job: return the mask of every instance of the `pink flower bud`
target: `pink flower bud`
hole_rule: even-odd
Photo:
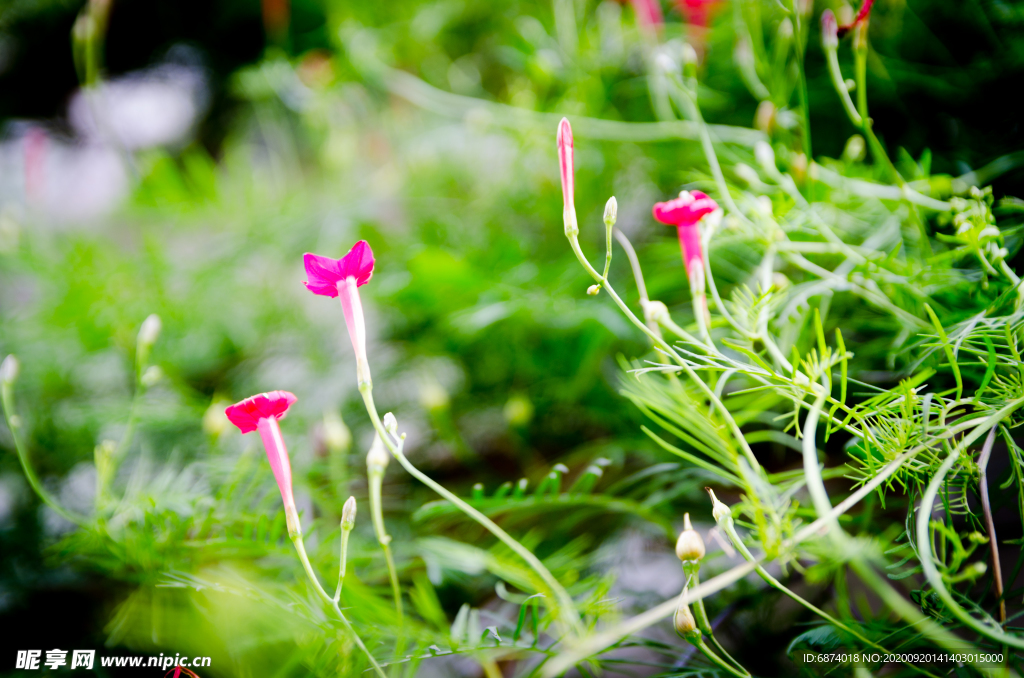
[[[681,248],[684,264],[689,275],[694,265],[700,268],[704,264],[698,224],[704,216],[718,209],[717,203],[701,191],[684,192],[677,198],[667,202],[656,203],[652,210],[654,218],[663,224],[676,226]]]
[[[338,260],[307,253],[303,256],[308,279],[304,284],[314,294],[340,298],[346,325],[352,342],[357,363],[357,376],[360,386],[368,385],[372,382],[366,353],[365,324],[358,287],[369,281],[372,276],[375,261],[370,247],[366,241],[358,241],[345,256]]]
[[[835,16],[831,9],[826,9],[823,13],[821,19],[821,26],[822,44],[825,49],[835,49],[838,45],[838,24]]]
[[[293,394],[285,391],[273,391],[250,397],[226,408],[225,415],[243,434],[258,431],[264,445],[266,453],[280,491],[284,505],[289,534],[294,537],[302,532],[293,495],[290,463],[288,453],[277,421],[284,417],[288,409],[297,399]]]
[[[566,236],[577,234],[578,232],[574,203],[574,150],[571,126],[567,118],[562,118],[558,126],[557,143],[563,199],[563,219]]]

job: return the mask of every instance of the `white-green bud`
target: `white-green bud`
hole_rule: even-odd
[[[20,363],[14,355],[10,354],[5,358],[0,366],[0,383],[7,385],[13,385],[17,380],[20,370]]]
[[[389,463],[389,454],[380,436],[375,434],[374,439],[366,459],[368,472],[373,473],[382,473]]]
[[[697,628],[696,621],[687,604],[681,603],[677,608],[674,617],[674,627],[677,633],[688,640],[692,638],[696,635],[700,636],[700,632]]]
[[[158,338],[162,328],[162,323],[160,317],[155,314],[150,314],[144,321],[141,326],[138,336],[138,340],[139,344],[149,347],[155,344]]]
[[[592,296],[596,296],[600,292],[601,288],[601,284],[595,284],[588,287],[587,291],[587,295]]]
[[[699,533],[693,529],[690,520],[689,514],[687,512],[684,516],[684,529],[680,534],[676,544],[676,554],[679,559],[683,561],[698,561],[704,558],[706,551],[705,545]]]
[[[383,425],[386,431],[393,436],[397,436],[397,428],[398,426],[396,417],[390,411],[383,416]]]
[[[717,498],[711,488],[705,488],[709,494],[713,505],[713,516],[717,522],[721,522],[727,518],[731,518],[731,509]]]
[[[350,496],[343,506],[341,521],[341,530],[349,531],[353,529],[356,517],[357,509],[357,505],[354,496]]]
[[[617,220],[617,199],[613,196],[607,200],[604,212],[604,222],[609,229],[614,226]]]

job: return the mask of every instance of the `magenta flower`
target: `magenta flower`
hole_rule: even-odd
[[[250,397],[226,408],[225,415],[244,434],[258,430],[283,500],[289,533],[291,537],[300,534],[301,528],[293,495],[290,463],[288,453],[277,421],[284,417],[288,409],[298,399],[292,393],[284,391],[272,391]]]
[[[572,130],[568,119],[563,117],[558,126],[557,143],[563,198],[563,219],[565,227],[566,235],[578,232],[574,204],[574,151]]]
[[[676,4],[681,13],[691,25],[707,28],[709,24],[710,12],[713,7],[720,0],[677,0]]]
[[[864,0],[863,4],[854,19],[850,24],[839,26],[837,32],[837,36],[841,38],[852,29],[861,24],[867,22],[874,0]]]
[[[304,254],[304,263],[308,279],[304,284],[314,294],[340,298],[346,324],[353,346],[357,363],[357,376],[360,387],[372,383],[366,354],[365,323],[358,287],[369,281],[372,276],[375,261],[369,244],[363,240],[356,243],[346,255],[338,260],[309,253]]]
[[[689,276],[695,263],[699,269],[703,267],[703,257],[698,224],[704,216],[718,209],[717,203],[701,191],[684,192],[674,200],[656,203],[652,210],[654,218],[663,224],[676,226],[680,243],[684,265]]]

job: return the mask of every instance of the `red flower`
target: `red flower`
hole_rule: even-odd
[[[857,26],[867,21],[873,4],[875,0],[864,0],[863,4],[852,22],[846,25],[838,27],[837,33],[839,38],[843,37],[844,35]]]
[[[280,419],[284,417],[288,409],[298,399],[292,393],[284,391],[273,391],[253,396],[226,408],[225,413],[229,420],[240,429],[243,434],[257,430],[259,419],[268,418]]]
[[[375,261],[369,244],[365,241],[358,241],[342,259],[337,260],[308,253],[304,254],[304,263],[309,280],[303,284],[314,294],[332,297],[340,296],[341,303],[346,324],[353,346],[357,362],[357,377],[360,385],[370,384],[370,372],[366,355],[365,336],[365,324],[361,302],[357,288],[369,281],[372,276]]]
[[[288,453],[277,421],[284,417],[288,409],[297,399],[293,394],[285,391],[274,391],[253,396],[226,408],[225,413],[227,417],[243,434],[258,430],[283,500],[289,533],[293,536],[299,534],[301,530],[293,495],[290,463]]]
[[[677,5],[682,15],[687,19],[688,23],[696,26],[707,27],[709,23],[710,10],[720,0],[677,0]]]
[[[351,277],[355,278],[357,286],[361,286],[369,281],[372,276],[375,261],[371,248],[364,239],[355,244],[345,256],[337,260],[309,253],[305,254],[303,258],[308,280],[304,283],[309,290],[316,294],[334,298],[339,295],[338,285]]]
[[[699,233],[697,225],[704,216],[718,209],[717,203],[701,191],[684,192],[677,198],[671,201],[655,203],[652,211],[654,218],[663,224],[676,226],[681,247],[684,264],[689,276],[693,261],[702,265],[703,257]]]

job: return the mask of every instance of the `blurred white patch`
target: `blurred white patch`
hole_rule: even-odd
[[[74,513],[86,515],[91,513],[94,505],[96,486],[96,470],[93,462],[81,462],[74,467],[64,480],[61,486],[58,500],[62,506]]]
[[[98,88],[77,91],[69,104],[68,118],[75,131],[85,140],[118,145],[127,151],[163,146],[176,146],[189,141],[208,101],[206,82],[201,70],[193,66],[175,63],[168,63],[103,82]]]
[[[98,87],[74,92],[68,107],[68,120],[74,136],[56,132],[57,127],[47,121],[20,121],[8,125],[0,149],[0,202],[25,204],[28,213],[53,222],[85,222],[101,217],[116,208],[128,193],[134,160],[132,153],[146,148],[183,146],[190,141],[209,104],[209,94],[206,76],[197,56],[188,48],[176,47],[171,50],[165,63],[104,81]]]

